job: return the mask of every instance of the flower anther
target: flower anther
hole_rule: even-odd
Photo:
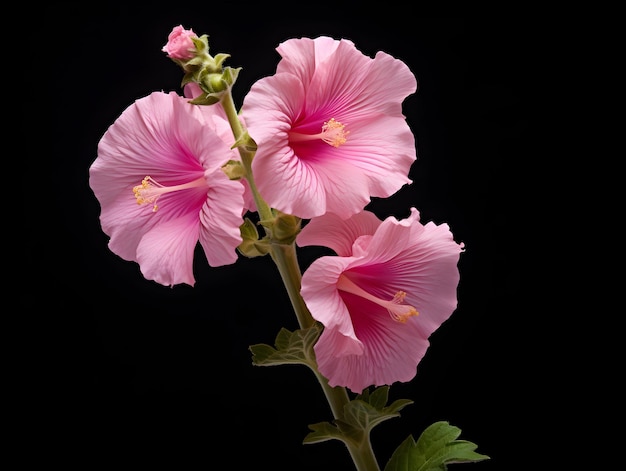
[[[164,194],[185,189],[199,187],[207,185],[206,180],[202,177],[185,184],[170,186],[166,186],[162,185],[148,175],[142,181],[140,185],[133,187],[133,193],[139,205],[151,203],[153,206],[152,211],[155,212],[158,210],[157,200]]]
[[[321,133],[311,135],[292,132],[288,135],[291,142],[299,142],[320,139],[334,147],[338,147],[346,143],[349,132],[345,130],[345,125],[331,117],[331,119],[323,123]]]

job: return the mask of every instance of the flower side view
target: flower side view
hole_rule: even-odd
[[[221,137],[215,124],[210,118],[211,108],[201,109],[175,93],[154,92],[130,105],[109,128],[98,143],[98,156],[90,168],[90,185],[101,206],[100,218],[103,231],[110,237],[109,246],[111,251],[126,260],[137,262],[144,277],[167,286],[185,283],[192,286],[196,283],[192,269],[195,246],[199,241],[211,266],[220,266],[234,263],[238,256],[236,249],[242,240],[239,228],[245,208],[244,201],[244,186],[238,181],[230,180],[220,168],[228,161],[238,156]]]
[[[337,255],[317,258],[303,274],[301,294],[315,319],[324,324],[324,330],[314,348],[320,372],[328,379],[331,386],[344,386],[357,393],[372,385],[377,386],[409,381],[415,376],[417,366],[429,346],[428,338],[457,308],[458,262],[464,246],[455,242],[447,225],[420,224],[418,211],[412,207],[410,217],[400,221],[393,217],[380,221],[372,212],[364,211],[344,221],[333,213],[313,219],[303,229],[296,241],[299,246],[320,245],[331,248]]]
[[[388,197],[410,182],[408,172],[416,157],[415,139],[402,113],[402,101],[417,90],[417,80],[405,63],[379,51],[373,59],[362,54],[350,40],[336,40],[323,36],[315,39],[304,38],[287,40],[276,48],[281,57],[275,75],[257,81],[244,98],[241,114],[258,148],[252,165],[259,190],[269,205],[285,213],[309,219],[331,211],[344,219],[362,210],[369,202],[371,197]]]

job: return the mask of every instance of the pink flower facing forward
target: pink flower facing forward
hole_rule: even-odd
[[[418,211],[413,207],[409,218],[399,221],[392,216],[381,222],[372,212],[364,211],[344,220],[332,214],[312,219],[297,237],[298,246],[320,245],[332,248],[338,255],[321,257],[313,262],[303,275],[301,294],[313,317],[324,325],[324,329],[314,348],[320,372],[328,379],[331,386],[344,386],[357,393],[372,385],[377,386],[409,381],[415,376],[417,367],[429,345],[428,337],[457,309],[458,261],[464,245],[455,242],[447,225],[420,224]]]
[[[192,268],[195,246],[200,243],[211,266],[233,264],[237,259],[236,247],[241,243],[240,226],[245,209],[243,199],[244,188],[241,183],[229,180],[220,167],[229,160],[236,158],[236,154],[224,140],[209,113],[174,93],[155,92],[129,106],[106,132],[98,144],[98,155],[90,169],[90,185],[101,205],[100,218],[103,230],[110,238],[109,249],[126,260],[137,262],[144,277],[167,286],[183,283],[193,286],[195,282]]]
[[[278,64],[276,74],[257,81],[244,99],[242,113],[250,135],[259,146],[252,164],[259,191],[270,206],[302,218],[311,218],[333,211],[344,219],[362,210],[372,197],[388,197],[410,182],[408,172],[416,158],[415,139],[402,113],[402,101],[417,90],[417,80],[405,64],[383,52],[378,52],[374,59],[365,56],[348,40],[334,40],[328,37],[290,39],[280,44],[277,50],[282,57]]]
[[[195,56],[195,46],[191,38],[197,38],[197,36],[191,29],[187,30],[181,25],[174,27],[168,36],[168,41],[162,49],[163,52],[167,53],[169,58],[181,60],[189,60]]]

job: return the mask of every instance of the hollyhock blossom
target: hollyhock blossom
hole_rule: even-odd
[[[407,177],[410,167],[416,158],[415,139],[402,113],[402,101],[417,90],[417,80],[405,63],[383,52],[378,52],[373,59],[361,53],[350,40],[336,40],[323,36],[315,39],[304,38],[287,40],[279,45],[277,50],[281,56],[275,75],[263,78],[253,84],[243,103],[241,114],[245,120],[249,133],[259,146],[252,164],[258,189],[270,206],[303,218],[311,218],[333,211],[344,219],[362,210],[373,197],[387,197],[412,181]]]
[[[314,261],[303,274],[301,294],[313,317],[324,325],[324,329],[314,348],[320,372],[328,379],[331,386],[344,386],[357,393],[370,386],[390,385],[395,381],[408,382],[415,376],[417,366],[429,346],[429,336],[456,310],[459,275],[457,264],[464,245],[455,242],[447,224],[420,224],[418,211],[412,207],[410,216],[402,221],[390,216],[382,222],[372,212],[364,211],[344,220],[331,213],[309,221],[296,240],[298,246],[317,245],[330,247],[338,256],[323,256]]]
[[[229,180],[220,167],[237,155],[218,134],[207,110],[200,110],[199,106],[189,104],[187,99],[173,93],[154,92],[130,105],[109,128],[98,143],[98,156],[90,168],[90,185],[101,206],[100,219],[103,231],[110,237],[109,248],[123,259],[137,262],[144,277],[164,285],[195,284],[192,267],[195,247],[199,241],[211,267],[232,264],[237,260],[236,248],[241,242],[240,229],[244,210],[244,187],[240,182]]]
[[[174,27],[168,36],[168,42],[163,46],[162,51],[166,53],[171,59],[188,60],[195,56],[195,46],[191,38],[197,38],[197,36],[192,29],[187,30],[181,25],[179,25]]]

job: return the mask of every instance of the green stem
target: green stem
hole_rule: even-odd
[[[260,219],[268,221],[274,217],[270,208],[260,195],[253,177],[251,165],[254,156],[254,152],[248,150],[243,147],[238,147],[238,151],[241,157],[243,166],[246,171],[246,179],[250,186],[255,202]],[[230,90],[222,96],[221,103],[226,114],[235,139],[238,140],[244,135],[245,130],[239,118]]]
[[[300,293],[302,277],[296,253],[295,243],[287,244],[272,243],[270,254],[277,267],[297,318],[300,328],[309,328],[315,323]],[[344,408],[351,401],[345,387],[331,387],[325,377],[321,375],[316,366],[312,369],[321,386],[331,409],[334,419],[342,421]],[[351,441],[345,442],[357,471],[380,471],[380,470],[367,434],[359,445]],[[271,209],[263,199],[257,189],[254,180],[251,166],[254,153],[242,147],[238,148],[246,174],[246,178],[250,185],[261,220],[271,221],[274,217]],[[237,113],[230,90],[224,94],[221,103],[226,113],[236,141],[244,135],[245,131]]]
[[[315,322],[304,302],[300,294],[301,282],[301,274],[296,253],[295,244],[284,245],[274,244],[270,253],[279,271],[301,328],[311,327]],[[369,436],[365,436],[359,445],[349,442],[344,442],[358,471],[380,471],[379,467],[369,440]],[[344,408],[350,401],[346,388],[340,387],[331,387],[326,379],[316,368],[312,368],[322,388],[335,419],[342,420]]]

